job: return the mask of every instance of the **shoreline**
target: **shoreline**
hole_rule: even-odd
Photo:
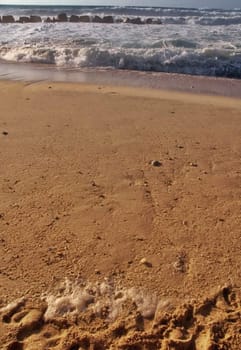
[[[152,72],[102,69],[84,69],[80,70],[74,69],[60,69],[47,65],[43,65],[24,63],[6,63],[0,60],[0,81],[6,80],[15,81],[27,81],[31,82],[42,81],[47,81],[67,83],[79,83],[95,85],[100,84],[112,86],[140,88],[149,89],[197,94],[201,94],[217,96],[223,96],[237,98],[241,98],[241,80],[219,77],[198,76],[172,73]]]
[[[0,277],[0,341],[4,350],[21,349],[57,350],[70,349],[167,349],[193,348],[207,350],[218,346],[238,350],[241,342],[240,327],[240,271],[241,261],[239,245],[241,217],[240,213],[241,183],[240,169],[241,99],[139,88],[72,83],[36,82],[17,82],[0,80],[0,159],[2,170],[0,177],[0,254],[1,258]]]

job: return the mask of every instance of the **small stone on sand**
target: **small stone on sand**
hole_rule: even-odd
[[[147,260],[146,258],[142,258],[140,261],[140,264],[144,265],[148,267],[152,267],[152,263]]]
[[[156,160],[152,160],[151,163],[152,166],[156,167],[160,167],[162,164],[160,161]]]

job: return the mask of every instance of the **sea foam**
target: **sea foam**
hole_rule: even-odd
[[[163,302],[158,304],[157,296],[149,294],[138,288],[121,288],[114,285],[107,280],[100,283],[89,283],[83,286],[77,283],[72,283],[67,278],[57,293],[48,293],[43,298],[47,304],[47,309],[45,313],[45,319],[50,320],[57,317],[61,317],[69,315],[77,315],[87,310],[99,317],[114,321],[121,313],[126,302],[130,301],[135,307],[138,312],[145,318],[153,318],[158,308],[159,304],[163,306]]]

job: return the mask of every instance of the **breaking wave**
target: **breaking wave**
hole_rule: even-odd
[[[181,73],[195,75],[203,75],[236,78],[241,78],[241,53],[234,54],[231,50],[209,48],[190,50],[184,50],[180,48],[172,49],[168,49],[164,48],[160,49],[151,48],[143,49],[102,49],[97,47],[81,48],[65,48],[61,47],[51,48],[42,47],[38,48],[29,46],[19,47],[10,48],[4,47],[0,49],[0,58],[9,61],[29,63],[50,64],[65,68],[93,68],[97,67],[117,69],[162,72]],[[187,46],[193,46],[188,41]],[[177,46],[182,45],[178,41]]]

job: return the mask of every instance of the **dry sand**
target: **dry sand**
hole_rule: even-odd
[[[136,89],[74,84],[23,83],[1,82],[0,87],[0,258],[0,349],[21,350],[140,349],[183,350],[239,350],[241,346],[240,296],[241,258],[240,250],[241,200],[241,100]]]

